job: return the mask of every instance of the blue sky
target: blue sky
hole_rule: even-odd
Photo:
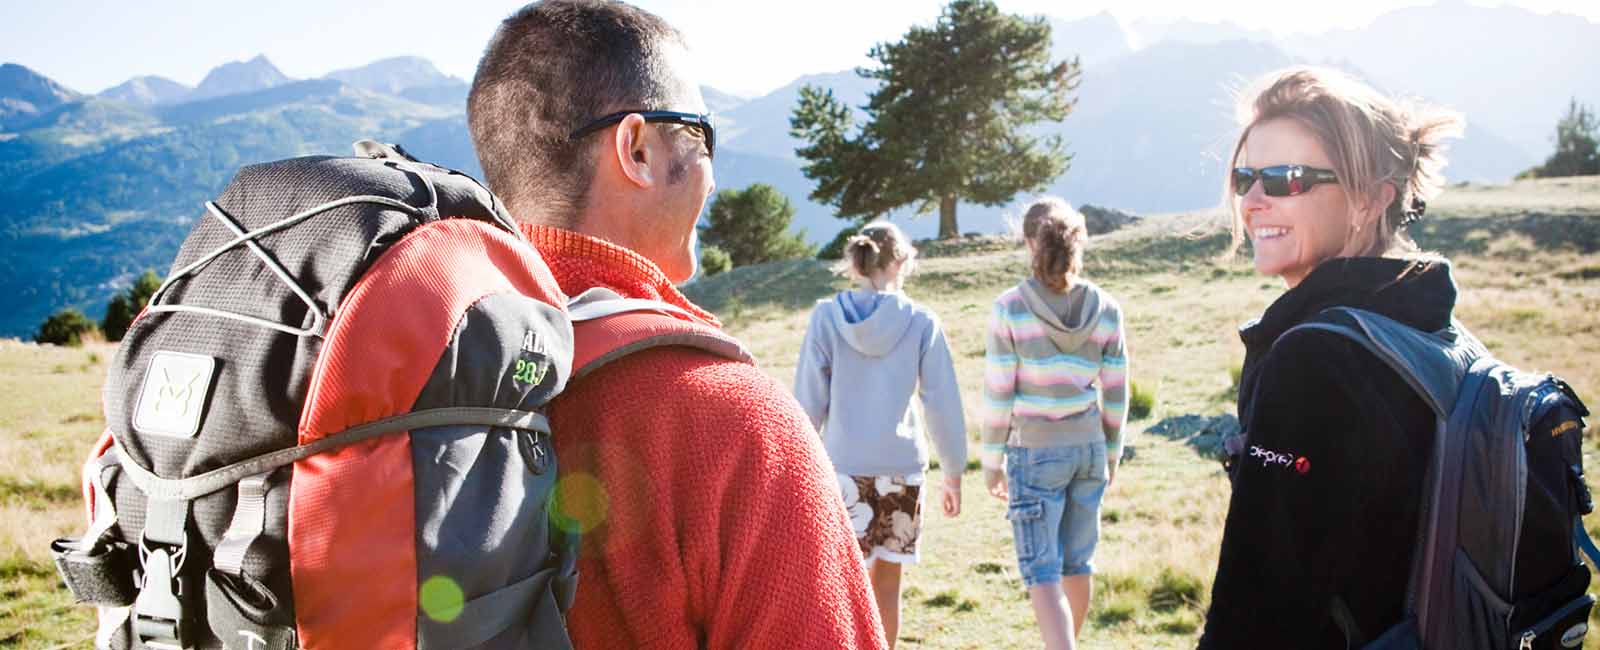
[[[290,77],[306,78],[392,56],[413,55],[429,58],[446,73],[469,79],[481,49],[499,20],[522,4],[518,2],[391,0],[298,0],[187,2],[168,0],[121,2],[0,0],[0,62],[22,63],[80,92],[98,92],[137,75],[156,74],[193,86],[215,65],[264,54]],[[636,3],[661,15],[687,33],[702,83],[750,97],[772,90],[802,74],[837,71],[865,63],[865,53],[874,43],[897,39],[910,25],[931,22],[942,3],[937,0],[815,0],[808,2],[757,0],[642,0]],[[1126,23],[1141,19],[1225,21],[1281,35],[1359,27],[1386,10],[1429,2],[1425,0],[1350,0],[1294,3],[1289,11],[1258,0],[1228,0],[1201,3],[1160,0],[998,0],[1004,11],[1075,18],[1108,10]],[[1600,2],[1589,0],[1515,0],[1509,3],[1542,13],[1558,11],[1600,22]],[[1496,0],[1473,0],[1473,4],[1496,5]]]

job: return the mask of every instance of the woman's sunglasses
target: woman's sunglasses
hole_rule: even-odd
[[[702,114],[671,111],[635,111],[616,112],[596,119],[572,132],[568,138],[575,140],[606,127],[619,123],[630,114],[638,114],[648,123],[667,123],[676,124],[697,129],[704,140],[708,158],[714,157],[715,141],[715,133],[710,114]]]
[[[1245,196],[1259,177],[1263,185],[1264,194],[1271,197],[1285,197],[1298,195],[1310,191],[1314,186],[1324,183],[1338,183],[1337,175],[1331,170],[1299,165],[1279,165],[1262,168],[1237,167],[1232,170],[1232,183],[1235,193],[1240,196]]]

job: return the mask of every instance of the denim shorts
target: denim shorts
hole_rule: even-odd
[[[1019,569],[1027,587],[1055,582],[1064,576],[1093,574],[1092,558],[1099,536],[1099,512],[1108,477],[1105,443],[1099,441],[1067,446],[1038,448],[1006,447],[1006,463],[1009,497],[1007,517],[1012,523]]]

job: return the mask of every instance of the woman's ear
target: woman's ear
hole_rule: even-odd
[[[612,142],[615,155],[623,175],[631,182],[641,188],[647,188],[653,186],[655,175],[651,167],[655,157],[649,149],[648,140],[651,133],[642,117],[636,114],[630,114],[619,123]]]
[[[1382,218],[1389,208],[1394,202],[1398,194],[1396,187],[1392,183],[1384,182],[1379,185],[1371,199],[1355,217],[1357,221],[1352,224],[1356,230],[1364,230],[1377,227],[1382,223]]]

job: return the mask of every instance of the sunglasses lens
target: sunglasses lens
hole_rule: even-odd
[[[1292,196],[1302,193],[1304,189],[1300,180],[1300,175],[1295,173],[1293,166],[1274,166],[1260,170],[1263,186],[1263,190],[1266,195],[1274,197],[1283,197]]]
[[[1232,173],[1232,181],[1234,190],[1238,196],[1243,196],[1247,194],[1255,179],[1255,170],[1248,168],[1235,168]]]

